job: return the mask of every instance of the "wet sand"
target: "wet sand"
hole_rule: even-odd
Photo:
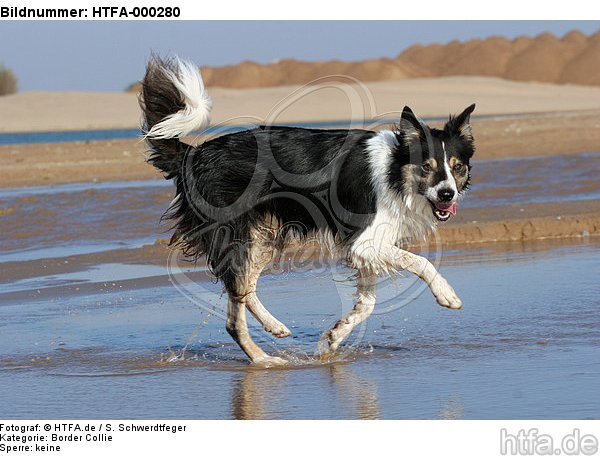
[[[442,226],[438,238],[444,245],[515,240],[520,241],[550,238],[595,236],[600,234],[600,185],[595,172],[599,165],[600,154],[558,155],[524,159],[479,160],[474,163],[472,189],[460,204],[458,215]],[[61,249],[55,246],[76,242],[74,246],[78,253],[90,253],[97,250],[96,243],[102,250],[113,250],[125,247],[136,248],[164,241],[168,236],[168,225],[159,226],[159,217],[166,209],[173,196],[172,184],[164,180],[153,179],[145,181],[113,181],[33,187],[22,187],[0,190],[0,219],[4,228],[0,238],[0,255],[5,261],[39,259],[31,250],[44,251],[45,256],[63,256]],[[143,169],[152,169],[147,164],[143,164]]]

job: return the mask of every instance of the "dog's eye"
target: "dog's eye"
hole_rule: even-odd
[[[459,172],[463,171],[465,165],[461,163],[456,163],[453,167],[454,171]]]
[[[422,170],[427,173],[431,172],[432,170],[432,168],[430,164],[428,163],[424,163],[422,166]]]

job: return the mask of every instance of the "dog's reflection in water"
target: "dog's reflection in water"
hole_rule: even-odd
[[[461,419],[465,419],[465,408],[461,396],[448,397],[444,402],[442,402],[438,416],[440,419],[455,420]]]
[[[378,419],[380,415],[377,387],[375,382],[361,379],[349,365],[340,363],[305,369],[283,369],[279,370],[249,369],[236,378],[232,394],[232,414],[234,419],[274,419],[297,418]],[[298,383],[306,392],[301,398],[296,395]],[[314,384],[314,390],[306,389],[306,381]],[[310,379],[301,374],[311,370]]]

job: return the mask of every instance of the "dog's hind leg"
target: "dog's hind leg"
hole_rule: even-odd
[[[268,355],[252,340],[247,326],[245,310],[246,304],[245,297],[231,296],[230,294],[228,302],[228,313],[226,327],[228,332],[253,363],[269,365],[280,365],[285,364],[288,362],[281,358]]]
[[[252,340],[249,331],[246,318],[246,309],[248,302],[254,302],[247,298],[253,294],[250,285],[252,281],[249,271],[250,257],[250,251],[247,244],[239,247],[237,261],[231,260],[222,277],[226,289],[228,293],[228,308],[226,326],[227,331],[253,363],[260,364],[268,366],[285,364],[287,361],[281,358],[268,355]]]
[[[376,299],[375,295],[376,285],[376,276],[366,270],[359,270],[357,274],[357,302],[351,311],[335,324],[333,328],[322,334],[317,346],[316,355],[321,357],[334,353],[342,342],[351,332],[355,327],[367,319],[374,309]]]
[[[251,313],[262,325],[264,330],[279,338],[287,337],[291,335],[291,331],[282,323],[278,320],[263,306],[256,293],[257,282],[262,271],[272,259],[274,253],[269,248],[259,241],[253,242],[249,250],[248,292],[246,296],[246,306]]]
[[[253,294],[248,296],[246,306],[251,313],[263,326],[264,330],[279,338],[284,338],[290,336],[291,332],[286,325],[282,323],[278,320],[265,308],[256,295],[256,291]]]

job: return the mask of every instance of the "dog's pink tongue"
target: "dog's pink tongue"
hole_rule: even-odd
[[[452,214],[453,215],[455,215],[457,212],[457,202],[453,202],[446,210]]]
[[[441,211],[443,211],[450,212],[454,216],[457,212],[457,202],[455,201],[450,204],[440,203],[436,203],[436,208]]]

